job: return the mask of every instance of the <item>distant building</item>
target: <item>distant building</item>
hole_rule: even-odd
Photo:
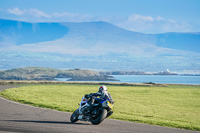
[[[157,73],[152,74],[154,75],[179,75],[177,73],[171,72],[170,72],[168,68],[166,71],[162,71]]]

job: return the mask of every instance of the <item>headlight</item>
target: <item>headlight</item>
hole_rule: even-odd
[[[107,102],[108,101],[106,101],[102,103],[102,107],[108,107]]]

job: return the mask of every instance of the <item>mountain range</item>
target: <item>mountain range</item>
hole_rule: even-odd
[[[200,71],[200,32],[196,33],[175,33],[147,34],[136,32],[126,30],[106,22],[101,21],[95,22],[87,22],[77,23],[73,22],[51,23],[34,23],[0,19],[0,69],[8,69],[22,67],[29,67],[33,66],[38,67],[67,68],[76,68],[102,70],[126,70],[149,71],[159,71],[169,69],[173,71]]]

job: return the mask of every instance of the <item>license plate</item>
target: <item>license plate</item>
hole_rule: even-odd
[[[113,106],[108,100],[107,104],[112,110]]]

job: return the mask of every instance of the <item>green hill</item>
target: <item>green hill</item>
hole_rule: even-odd
[[[25,68],[12,69],[10,70],[0,71],[0,79],[5,80],[53,80],[56,78],[72,78],[69,80],[78,81],[93,81],[91,80],[101,81],[114,80],[109,78],[111,78],[111,77],[104,74],[100,74],[99,72],[95,71],[78,69],[62,70],[54,69],[50,68],[36,67],[27,67]]]

